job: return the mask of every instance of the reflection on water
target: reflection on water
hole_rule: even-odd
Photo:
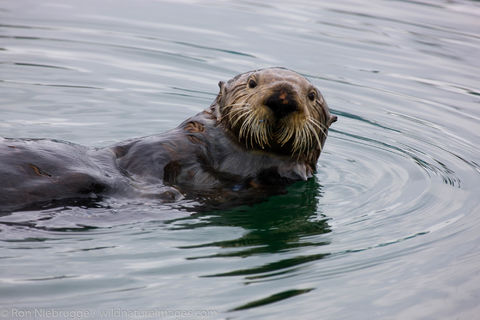
[[[310,292],[313,289],[305,289],[301,290],[288,290],[280,293],[274,294],[266,298],[265,298],[242,305],[231,310],[232,311],[236,311],[253,308],[262,306],[268,304],[273,303],[289,298],[302,294]]]
[[[212,216],[208,216],[197,223],[190,223],[182,224],[180,220],[174,220],[176,229],[188,229],[208,227],[233,226],[241,228],[247,232],[237,239],[204,243],[192,246],[182,247],[185,249],[205,247],[218,247],[227,250],[223,252],[208,256],[188,257],[188,259],[197,259],[231,257],[247,257],[258,254],[288,252],[293,249],[312,246],[319,246],[329,244],[323,240],[304,241],[302,238],[319,235],[329,232],[327,219],[321,212],[317,205],[321,190],[316,181],[312,179],[306,183],[298,183],[289,189],[288,194],[281,196],[275,196],[264,202],[251,207],[239,207],[226,211],[219,211]],[[276,271],[309,261],[315,258],[302,257],[297,259],[289,259],[257,267],[250,270],[241,270],[225,273],[220,275],[249,275]],[[191,218],[184,218],[187,222]]]
[[[282,318],[325,319],[393,318],[408,319],[474,319],[478,313],[480,208],[479,99],[479,4],[474,1],[370,1],[346,0],[328,3],[307,0],[258,3],[246,1],[142,1],[134,5],[129,1],[86,1],[77,2],[20,0],[0,3],[0,136],[62,139],[91,146],[107,146],[124,139],[160,133],[210,105],[217,92],[217,83],[247,70],[270,66],[286,66],[308,77],[322,92],[339,121],[332,127],[314,179],[289,187],[287,194],[276,195],[261,203],[257,194],[249,204],[214,209],[189,200],[165,206],[149,200],[104,199],[98,203],[63,203],[42,210],[15,212],[0,217],[0,314],[14,319],[11,308],[43,307],[70,310],[75,306],[94,311],[120,307],[126,310],[215,310],[217,316],[256,319]]]
[[[303,265],[324,258],[329,253],[321,253],[302,255],[302,248],[307,247],[313,248],[328,245],[329,241],[321,236],[330,231],[326,218],[318,206],[318,199],[321,195],[321,187],[316,180],[312,179],[305,183],[298,183],[291,187],[287,195],[271,197],[268,201],[249,207],[239,207],[226,211],[217,212],[213,215],[208,215],[199,221],[192,223],[190,217],[175,220],[168,222],[174,224],[174,230],[188,230],[197,228],[229,226],[239,227],[245,232],[239,237],[234,239],[203,243],[179,247],[183,249],[190,249],[212,247],[220,249],[216,253],[204,256],[195,256],[187,257],[188,260],[237,257],[244,258],[266,254],[293,253],[293,256],[258,265],[254,265],[244,269],[236,269],[221,273],[201,275],[207,277],[242,276],[246,284],[285,278],[301,269]],[[298,295],[310,292],[312,288],[297,290],[288,290],[235,307],[233,311],[252,308],[272,303]]]

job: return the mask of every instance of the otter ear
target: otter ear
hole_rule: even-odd
[[[329,128],[331,125],[331,124],[337,121],[338,117],[334,115],[331,115],[329,119],[327,124]]]
[[[218,85],[220,89],[220,93],[221,92],[224,90],[225,86],[225,82],[224,81],[220,81],[219,80]]]
[[[221,109],[223,106],[223,102],[225,95],[226,89],[226,85],[224,81],[219,81],[218,85],[220,89],[218,94],[214,102],[211,107],[211,108],[218,122],[221,118]]]

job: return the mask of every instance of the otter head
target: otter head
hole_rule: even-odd
[[[231,132],[240,144],[251,150],[262,150],[281,155],[287,155],[298,160],[302,159],[314,165],[323,147],[329,126],[338,118],[330,114],[329,109],[321,94],[307,79],[295,72],[281,68],[269,68],[249,72],[238,75],[226,83],[219,82],[220,92],[212,106],[212,110],[226,130]]]

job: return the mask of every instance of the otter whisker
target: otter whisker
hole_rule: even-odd
[[[265,124],[261,124],[263,125],[258,126],[256,132],[255,130],[255,135],[257,143],[263,148],[264,148],[265,144],[269,143],[268,142],[266,138],[265,132],[266,128],[265,129]]]
[[[307,121],[306,126],[309,137],[309,143],[308,148],[311,149],[314,147],[314,137],[315,139],[321,149],[320,139],[319,141],[318,135],[309,121],[308,123]]]
[[[297,130],[297,134],[295,136],[293,145],[293,149],[294,153],[298,152],[298,154],[302,154],[305,148],[305,144],[306,144],[308,139],[307,136],[307,130],[306,132],[305,127],[304,125],[301,129]]]
[[[251,139],[255,140],[256,143],[262,147],[264,147],[264,143],[262,137],[261,139],[262,132],[264,129],[264,124],[258,125],[256,122],[259,116],[257,111],[253,111],[252,114],[251,118],[249,119],[251,131]]]
[[[234,103],[236,104],[231,104],[225,107],[225,111],[223,112],[227,112],[228,116],[229,119],[232,120],[234,114],[235,115],[237,113],[242,111],[248,108],[248,106],[245,106],[245,103]],[[233,108],[234,107],[236,108]]]
[[[250,134],[249,134],[251,130],[252,126],[252,124],[251,123],[254,116],[255,115],[251,112],[248,112],[246,117],[240,128],[239,135],[240,137],[244,137],[246,140],[246,144],[248,148],[248,139],[247,139],[250,135],[250,143],[253,147],[252,138]]]
[[[281,130],[276,133],[277,140],[282,147],[291,140],[291,148],[292,156],[297,154],[297,158],[306,153],[317,145],[321,149],[321,140],[318,133],[326,134],[325,133],[320,124],[315,121],[315,119],[308,117],[309,118],[294,121],[288,125],[283,125]]]
[[[245,125],[247,129],[245,132],[246,138],[248,137],[250,142],[250,146],[253,147],[253,138],[252,129],[253,127],[252,122],[254,118],[254,113],[250,113],[245,121],[244,125]]]
[[[310,131],[313,135],[313,136],[317,142],[318,146],[321,152],[322,150],[322,145],[321,140],[319,136],[317,131],[314,129],[313,125],[317,124],[312,120],[312,121],[307,122],[308,125],[310,129]],[[325,132],[320,128],[319,128],[324,136],[325,134]]]
[[[263,141],[262,148],[264,145],[269,146],[270,146],[269,141],[269,136],[271,135],[270,131],[270,127],[266,121],[265,121],[262,126],[262,132],[261,130],[262,138]]]
[[[228,110],[228,116],[231,128],[239,126],[238,131],[239,140],[244,140],[247,147],[250,145],[252,148],[256,144],[262,148],[269,145],[270,130],[270,126],[265,114],[264,115],[265,110],[260,108],[252,108],[252,105],[258,104],[251,100],[264,90],[257,91],[255,92],[236,96],[234,102],[225,107],[225,110]]]
[[[233,127],[243,118],[249,115],[250,114],[250,110],[248,109],[238,109],[231,112],[231,117],[230,122],[231,122]]]
[[[242,113],[235,117],[235,120],[232,119],[231,122],[232,122],[232,126],[236,126],[237,123],[249,113],[245,112],[243,113]]]
[[[249,111],[248,106],[242,105],[242,106],[232,110],[229,110],[230,115],[234,115],[238,113],[244,112],[248,112]]]
[[[311,149],[312,140],[311,133],[307,126],[303,126],[301,131],[302,135],[302,141],[300,141],[301,144],[299,150],[298,155],[303,154],[304,154],[309,150]]]
[[[280,141],[281,146],[283,146],[291,139],[294,134],[295,133],[293,129],[289,127],[287,127],[287,128],[281,131],[278,137],[279,143]]]
[[[327,135],[326,134],[325,132],[329,129],[327,127],[313,118],[309,117],[311,118],[308,118],[309,123],[313,124],[314,125],[321,131],[323,135]]]
[[[306,123],[304,127],[302,129],[302,134],[304,137],[304,142],[302,146],[302,153],[305,152],[306,152],[312,148],[312,134],[308,123]]]

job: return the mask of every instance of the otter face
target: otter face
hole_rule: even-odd
[[[309,81],[299,74],[289,70],[280,68],[270,68],[240,74],[226,83],[219,82],[220,92],[213,106],[218,118],[227,130],[231,131],[238,141],[248,149],[267,151],[299,158],[318,158],[327,136],[328,127],[336,120],[336,116],[332,116],[326,103],[321,94]]]

